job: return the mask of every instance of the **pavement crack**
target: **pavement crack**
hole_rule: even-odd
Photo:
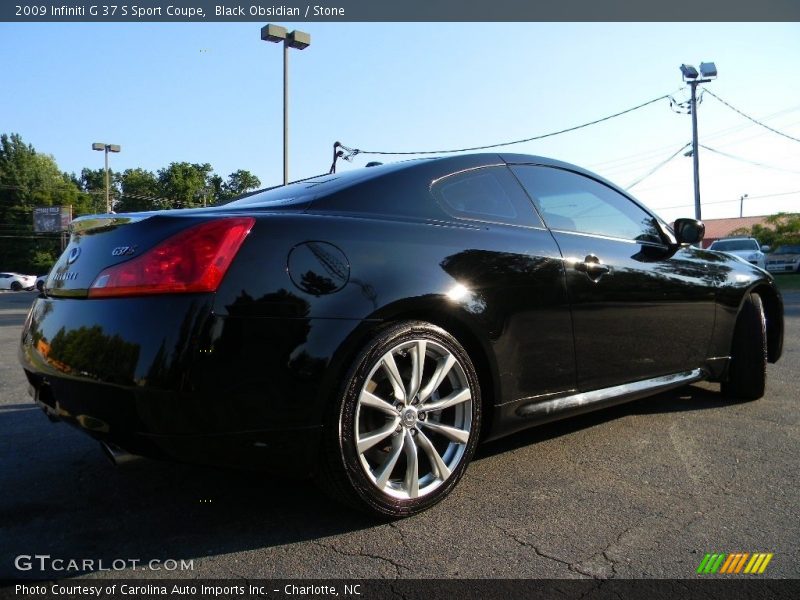
[[[602,551],[602,555],[606,561],[608,561],[611,567],[614,578],[615,577],[619,574],[618,573],[616,569],[616,561],[610,557],[607,550]]]
[[[402,528],[401,528],[397,522],[392,522],[388,524],[390,528],[395,530],[399,535],[402,546],[408,551],[412,550],[411,549],[407,542],[406,535]]]
[[[383,555],[366,552],[362,548],[357,552],[350,552],[331,544],[326,544],[318,540],[311,542],[321,547],[332,551],[343,556],[367,558],[384,562],[393,566],[396,572],[397,578],[401,578],[403,569],[404,570],[411,573],[411,568],[410,567]]]
[[[566,566],[568,570],[595,579],[599,578],[595,575],[584,571],[580,569],[577,563],[572,563],[556,556],[545,553],[540,548],[533,544],[522,539],[513,532],[498,525],[494,525],[497,529],[517,543],[522,546],[532,549],[536,555],[542,558],[550,560]]]

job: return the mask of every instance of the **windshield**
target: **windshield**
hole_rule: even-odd
[[[755,240],[723,240],[721,241],[716,241],[711,245],[710,249],[724,252],[737,251],[759,251],[759,246]]]
[[[774,252],[776,254],[800,254],[800,245],[783,245],[776,248]]]

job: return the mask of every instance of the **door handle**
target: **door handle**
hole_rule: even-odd
[[[602,276],[611,272],[611,268],[607,265],[603,264],[597,256],[592,254],[590,254],[585,257],[583,262],[577,261],[574,266],[575,270],[585,273],[590,280],[598,281]]]

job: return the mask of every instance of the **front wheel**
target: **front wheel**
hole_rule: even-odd
[[[414,321],[396,324],[378,333],[360,353],[346,379],[339,399],[326,424],[326,442],[323,446],[321,483],[330,494],[346,503],[374,513],[395,517],[408,516],[426,509],[443,499],[459,481],[472,457],[479,435],[481,420],[481,399],[477,375],[472,362],[464,349],[452,335],[432,324]]]
[[[21,283],[17,281],[13,281],[10,286],[11,291],[21,291],[22,289],[22,285]]]
[[[731,350],[728,381],[721,384],[721,393],[731,399],[754,400],[764,396],[766,383],[767,349],[766,318],[761,297],[756,293],[751,293],[745,300],[735,326]]]

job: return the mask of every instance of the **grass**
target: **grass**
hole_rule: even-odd
[[[783,291],[800,291],[800,274],[787,273],[789,274],[774,274],[775,280],[779,288]]]

